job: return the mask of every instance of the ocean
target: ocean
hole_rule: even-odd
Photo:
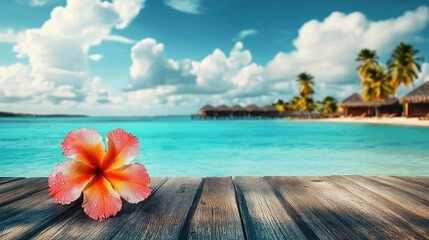
[[[141,145],[140,155],[134,160],[145,165],[150,176],[236,176],[241,175],[262,176],[285,175],[328,175],[349,174],[372,175],[429,175],[429,128],[362,124],[348,124],[304,121],[274,120],[192,120],[188,117],[89,117],[63,118],[19,117],[17,118],[0,118],[0,176],[48,176],[53,167],[59,162],[66,160],[62,155],[60,144],[69,131],[82,127],[96,128],[104,136],[108,131],[118,128],[123,128],[139,138]]]

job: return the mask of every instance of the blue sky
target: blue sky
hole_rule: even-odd
[[[427,0],[352,1],[330,0],[316,2],[307,0],[295,1],[261,1],[227,0],[211,1],[189,0],[139,0],[117,1],[83,0],[76,3],[59,0],[9,0],[0,2],[0,110],[45,113],[80,113],[94,115],[155,115],[192,113],[205,103],[218,104],[250,103],[267,104],[279,98],[288,99],[296,92],[294,78],[300,71],[307,71],[315,76],[317,98],[332,95],[340,100],[355,91],[359,91],[359,82],[355,70],[356,64],[353,60],[360,49],[366,47],[377,49],[385,61],[396,44],[404,40],[421,50],[420,54],[429,60],[429,13]],[[423,63],[423,72],[417,83],[423,82],[429,76],[427,63]],[[410,89],[402,89],[398,95],[406,93]]]

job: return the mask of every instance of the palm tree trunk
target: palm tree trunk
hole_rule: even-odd
[[[378,117],[378,108],[377,110],[378,106],[378,101],[374,101],[375,112],[375,116]]]

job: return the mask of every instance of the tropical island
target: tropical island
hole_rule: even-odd
[[[422,70],[420,64],[425,58],[416,55],[420,52],[410,44],[401,42],[393,51],[385,66],[380,63],[378,54],[375,50],[367,49],[362,49],[355,60],[359,63],[357,69],[361,84],[362,92],[353,94],[346,98],[339,104],[333,96],[326,96],[323,100],[314,101],[315,87],[314,77],[310,73],[304,72],[298,74],[295,81],[298,89],[298,95],[293,96],[290,100],[286,101],[279,99],[274,103],[260,107],[254,104],[250,104],[244,107],[238,104],[230,107],[223,104],[216,107],[208,104],[201,108],[193,118],[206,119],[232,119],[241,118],[260,119],[289,117],[293,119],[325,119],[338,121],[353,122],[357,120],[370,123],[386,123],[429,126],[427,122],[420,123],[421,120],[429,120],[429,81],[416,88],[414,84]],[[396,97],[398,90],[401,86],[408,87],[413,85],[413,90],[400,99]],[[395,121],[388,120],[396,117]]]

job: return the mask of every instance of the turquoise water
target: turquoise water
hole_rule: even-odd
[[[102,134],[116,128],[123,128],[140,138],[142,146],[140,156],[135,160],[144,164],[152,176],[222,176],[233,175],[322,175],[345,174],[380,175],[429,175],[429,128],[310,122],[298,122],[281,120],[193,121],[186,117],[93,117],[89,118],[0,118],[0,156],[1,176],[47,176],[56,163],[64,160],[60,144],[68,131],[81,127],[97,128]]]

